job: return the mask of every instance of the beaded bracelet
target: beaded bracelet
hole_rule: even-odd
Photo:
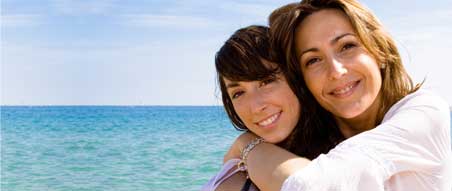
[[[242,171],[247,171],[246,161],[249,153],[254,147],[263,142],[265,142],[265,140],[264,139],[259,137],[259,138],[254,139],[254,140],[247,144],[241,152],[241,159],[239,163],[237,165],[239,170]]]

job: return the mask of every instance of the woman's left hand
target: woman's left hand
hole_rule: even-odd
[[[253,133],[249,132],[244,132],[246,133],[242,133],[239,137],[238,136],[232,145],[229,150],[225,155],[224,158],[224,162],[234,158],[240,158],[241,152],[242,149],[253,140],[259,137]]]

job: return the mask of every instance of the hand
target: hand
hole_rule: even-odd
[[[244,132],[246,133],[242,133],[234,142],[227,153],[225,154],[224,158],[224,162],[225,162],[231,159],[236,158],[240,159],[241,151],[243,148],[253,140],[259,137],[253,133],[249,132]]]

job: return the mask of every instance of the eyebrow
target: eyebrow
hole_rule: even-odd
[[[226,89],[227,89],[239,86],[239,83],[235,82],[232,82],[226,85]]]
[[[334,44],[342,38],[350,35],[353,36],[357,36],[355,34],[351,33],[347,33],[340,35],[336,37],[330,41],[330,44]]]
[[[355,34],[351,33],[345,33],[336,37],[330,41],[330,44],[334,44],[341,39],[345,37],[350,35],[352,36],[356,36]],[[315,52],[320,50],[317,48],[309,48],[309,49],[302,51],[300,55],[297,57],[300,58],[306,53],[309,52]]]

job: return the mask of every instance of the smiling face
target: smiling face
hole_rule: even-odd
[[[227,88],[227,92],[232,102],[235,111],[240,118],[249,130],[271,143],[278,143],[286,139],[296,126],[300,115],[300,105],[297,97],[292,91],[284,77],[281,73],[274,75],[260,81],[232,81],[225,78],[223,79]]]
[[[382,80],[379,67],[375,59],[365,48],[361,43],[357,35],[354,31],[347,17],[342,11],[334,9],[324,9],[307,16],[297,28],[295,36],[295,44],[297,56],[307,86],[319,103],[327,110],[331,112],[338,118],[346,121],[359,120],[374,120],[368,117],[374,115],[378,105],[375,101],[380,99],[379,94],[382,84]]]

